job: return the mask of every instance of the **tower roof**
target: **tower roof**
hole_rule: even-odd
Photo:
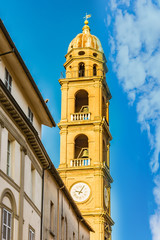
[[[88,20],[86,19],[84,23],[85,23],[84,27],[82,28],[83,32],[79,34],[73,39],[69,45],[68,50],[69,53],[72,49],[79,48],[84,48],[89,47],[93,49],[97,50],[103,53],[103,51],[100,40],[95,36],[90,33],[90,27],[88,25]]]

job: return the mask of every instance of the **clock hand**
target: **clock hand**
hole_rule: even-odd
[[[83,191],[84,185],[81,190],[80,189],[79,194],[82,193],[82,189]]]

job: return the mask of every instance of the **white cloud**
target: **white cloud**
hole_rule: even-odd
[[[157,209],[154,214],[150,218],[150,226],[153,238],[151,239],[156,240],[160,240],[160,175],[158,175],[154,180],[154,181],[156,185],[153,191],[154,197],[155,197],[155,201],[157,204]]]
[[[134,1],[134,6],[132,6],[132,10],[122,7],[123,3],[126,6],[130,6],[130,1],[120,0],[111,0],[111,6],[112,14],[111,23],[115,27],[112,32],[110,41],[111,45],[111,53],[114,57],[113,67],[116,71],[118,79],[124,90],[128,95],[129,103],[132,104],[136,101],[137,107],[137,120],[141,125],[142,132],[146,129],[150,143],[151,149],[153,153],[151,157],[150,166],[153,173],[157,172],[159,168],[160,152],[160,23],[160,1],[156,0],[138,0]],[[160,176],[155,179],[154,197],[157,204],[157,209],[154,215],[150,219],[150,224],[153,240],[160,240]]]
[[[160,50],[159,46],[160,42],[160,25],[158,24],[160,21],[160,9],[150,0],[137,0],[134,7],[135,12],[131,13],[123,10],[117,7],[125,1],[112,1],[112,6],[117,6],[112,11],[115,18],[114,23],[114,33],[110,40],[111,46],[111,52],[113,55],[116,51],[116,63],[114,63],[114,69],[117,69],[117,76],[124,89],[128,93],[128,97],[132,104],[137,99],[137,104],[138,122],[140,122],[143,130],[147,130],[151,146],[155,150],[151,160],[151,168],[153,172],[157,171],[159,166],[159,161],[160,145],[158,140],[160,137],[159,129],[158,125],[160,117]],[[152,126],[153,132],[150,131]]]
[[[118,6],[122,5],[126,5],[128,8],[130,5],[130,0],[111,0],[110,3],[110,7],[112,11],[116,10]]]
[[[115,0],[111,0],[110,3],[110,7],[112,11],[116,10],[117,8],[117,1]]]
[[[150,226],[152,234],[152,240],[160,240],[160,212],[158,211],[156,211],[154,215],[151,216],[150,221]]]

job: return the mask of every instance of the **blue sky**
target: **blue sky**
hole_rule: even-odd
[[[109,70],[107,76],[107,80],[112,96],[110,104],[110,128],[113,138],[111,145],[111,174],[114,180],[111,197],[112,201],[112,217],[115,222],[113,229],[112,240],[160,240],[160,187],[159,166],[160,134],[160,53],[159,45],[160,39],[160,6],[158,0],[137,0],[133,1],[127,0],[113,0],[107,1],[103,0],[59,1],[36,1],[10,1],[6,0],[1,3],[0,12],[0,16],[39,88],[44,98],[49,98],[48,106],[56,122],[60,122],[61,91],[58,81],[61,71],[64,71],[63,64],[65,60],[64,56],[67,52],[68,45],[75,36],[82,31],[83,24],[83,18],[86,12],[93,15],[89,22],[91,33],[97,36],[100,40],[106,56]],[[58,167],[59,161],[59,131],[58,127],[51,129],[43,126],[43,142],[55,166]]]

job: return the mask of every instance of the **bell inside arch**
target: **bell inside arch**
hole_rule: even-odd
[[[83,108],[83,112],[85,113],[88,112],[88,107],[87,106]]]
[[[80,112],[84,113],[88,113],[89,109],[88,110],[88,105],[85,105],[81,107]]]
[[[82,153],[82,158],[88,158],[88,149],[84,149]]]

